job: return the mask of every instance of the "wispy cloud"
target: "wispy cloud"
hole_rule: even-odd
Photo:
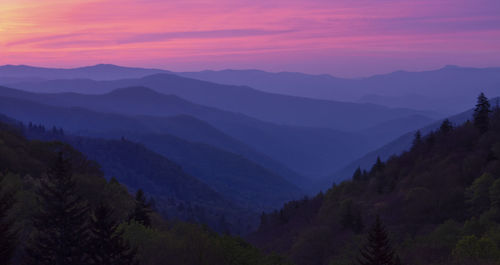
[[[82,33],[69,33],[67,34],[63,34],[47,35],[38,37],[28,38],[23,39],[10,42],[9,42],[5,45],[10,46],[25,44],[37,43],[47,41],[57,40],[62,39],[66,39],[81,36],[84,34]]]
[[[488,66],[500,62],[500,0],[334,0],[171,0],[167,1],[157,0],[28,0],[0,1],[0,63],[19,63],[28,64],[32,62],[64,66],[99,62],[103,60],[115,63],[139,63],[147,67],[148,62],[174,69],[178,67],[202,65],[214,68],[228,68],[242,66],[253,68],[282,67],[274,70],[302,71],[309,69],[321,72],[366,74],[393,70],[394,62],[399,62],[397,69],[404,63],[429,67],[439,67],[446,64],[458,64],[478,66]],[[190,63],[183,64],[183,59]]]
[[[289,33],[296,31],[294,30],[275,30],[253,29],[225,29],[223,30],[190,31],[174,32],[162,32],[156,33],[138,34],[119,40],[118,43],[128,43],[151,42],[163,41],[167,40],[176,39],[208,39],[229,38],[273,35]]]

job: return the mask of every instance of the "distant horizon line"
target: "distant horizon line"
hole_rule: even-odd
[[[348,77],[326,73],[315,74],[296,71],[271,71],[254,68],[243,68],[239,69],[235,68],[211,69],[182,71],[176,71],[168,69],[156,67],[136,66],[131,66],[108,63],[99,63],[95,64],[70,67],[58,67],[42,66],[26,64],[6,64],[0,65],[0,67],[27,67],[43,69],[66,70],[70,70],[103,66],[110,66],[122,68],[153,70],[158,70],[173,73],[173,74],[180,73],[212,72],[237,71],[256,71],[273,74],[287,73],[308,75],[311,76],[328,76],[341,79],[360,79],[391,74],[401,72],[415,73],[436,71],[448,68],[475,69],[489,69],[500,68],[500,66],[474,67],[476,66],[466,66],[451,64],[446,64],[437,68],[431,68],[423,70],[396,70],[383,73],[352,77]]]

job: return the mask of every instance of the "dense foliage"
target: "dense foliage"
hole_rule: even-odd
[[[149,214],[151,224],[150,228],[130,218],[137,203],[126,188],[113,179],[107,182],[96,163],[88,160],[81,154],[68,145],[58,142],[27,141],[17,129],[4,123],[0,123],[0,174],[2,178],[0,194],[15,192],[15,200],[2,201],[0,224],[8,224],[12,222],[7,231],[1,230],[2,235],[16,235],[18,240],[1,241],[2,254],[12,246],[13,251],[12,263],[18,264],[24,261],[33,261],[31,253],[38,254],[42,257],[48,254],[39,251],[55,243],[60,249],[50,249],[50,257],[62,257],[55,264],[104,264],[117,255],[117,250],[127,255],[133,253],[141,264],[190,264],[194,265],[207,264],[287,264],[282,259],[274,255],[268,256],[262,254],[259,250],[238,238],[227,235],[219,235],[200,225],[177,222],[167,222],[154,212]],[[97,239],[103,246],[98,250],[90,244],[77,250],[77,245],[84,245]],[[64,231],[66,223],[79,230],[69,233],[76,238],[68,238]],[[63,154],[64,162],[54,163],[59,160],[58,154]],[[109,256],[104,255],[102,249],[109,249]],[[53,196],[61,196],[58,202]],[[8,260],[9,254],[1,257]],[[60,245],[63,238],[66,243]],[[104,210],[102,205],[107,205]]]
[[[59,128],[46,129],[43,125],[30,123],[26,126],[18,126],[28,138],[49,141],[55,140],[67,143],[84,154],[90,159],[96,161],[107,178],[114,178],[132,191],[142,190],[147,197],[154,199],[156,209],[164,218],[207,224],[210,228],[220,232],[230,232],[234,234],[245,234],[258,224],[258,215],[247,208],[243,208],[214,190],[208,185],[196,178],[185,172],[185,168],[161,155],[152,151],[141,144],[128,140],[123,137],[119,140],[93,138],[77,136],[73,136]],[[210,156],[210,152],[198,154],[201,160],[203,156]]]
[[[369,171],[356,170],[352,180],[343,182],[313,197],[287,203],[281,210],[262,215],[260,229],[250,238],[253,243],[269,251],[273,250],[287,255],[298,264],[316,265],[329,264],[352,264],[359,256],[359,250],[365,239],[366,231],[363,224],[372,225],[377,214],[386,225],[390,240],[403,264],[500,264],[500,111],[497,106],[492,111],[480,96],[474,120],[454,128],[449,121],[444,121],[440,129],[424,136],[417,133],[411,150],[382,162],[380,158]]]

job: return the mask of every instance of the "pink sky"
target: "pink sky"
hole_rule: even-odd
[[[448,64],[479,67],[500,66],[500,0],[266,0],[42,0],[0,0],[0,64],[24,64],[55,67],[71,67],[103,63],[110,63],[129,66],[155,67],[178,71],[189,71],[209,69],[245,69],[252,68],[273,71],[297,71],[309,73],[327,73],[339,76],[362,76],[399,70],[421,70],[438,68]]]

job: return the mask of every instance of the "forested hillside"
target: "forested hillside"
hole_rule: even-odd
[[[486,98],[480,95],[474,114],[474,119],[456,127],[446,119],[439,129],[423,136],[417,132],[411,150],[390,158],[387,162],[377,161],[369,171],[357,170],[351,180],[335,185],[328,190],[313,197],[287,203],[281,210],[262,215],[260,229],[250,238],[253,243],[269,251],[277,251],[288,256],[299,265],[342,264],[356,264],[361,255],[358,249],[365,244],[368,230],[378,215],[386,227],[394,250],[400,264],[500,264],[500,110],[497,105],[491,109]]]
[[[116,179],[106,180],[97,163],[89,160],[70,146],[59,142],[47,142],[25,139],[19,129],[2,122],[0,128],[0,264],[7,264],[142,264],[208,264],[286,264],[279,256],[264,256],[260,251],[238,238],[214,233],[205,226],[172,221],[167,222],[151,209],[151,203],[139,189],[134,198]]]

